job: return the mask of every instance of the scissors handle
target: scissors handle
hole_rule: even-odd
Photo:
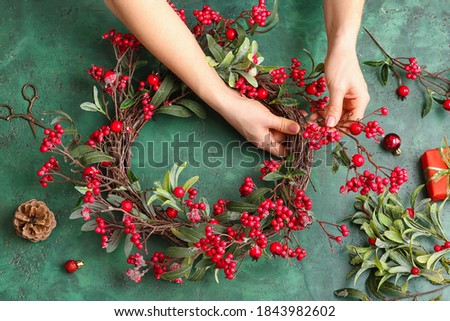
[[[23,98],[29,102],[31,105],[38,97],[38,91],[36,87],[32,84],[25,84],[22,89],[22,94]],[[26,92],[28,88],[31,88],[33,92],[31,96],[28,96]],[[29,106],[30,109],[33,106]]]

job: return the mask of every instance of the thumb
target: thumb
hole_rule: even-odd
[[[326,126],[331,127],[335,127],[341,118],[342,112],[343,105],[342,107],[344,96],[344,92],[336,91],[332,91],[334,92],[330,92],[330,102],[327,108],[325,119]]]
[[[299,124],[292,120],[285,118],[273,115],[271,124],[271,128],[278,131],[282,133],[293,135],[298,133],[300,131],[300,127]]]

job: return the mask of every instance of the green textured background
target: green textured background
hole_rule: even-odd
[[[285,260],[262,260],[257,263],[245,262],[236,280],[216,284],[210,272],[201,282],[178,285],[147,278],[140,284],[131,283],[123,274],[127,267],[122,250],[108,255],[100,248],[98,235],[80,232],[81,221],[67,219],[79,195],[68,185],[52,185],[45,190],[40,187],[35,173],[47,157],[38,152],[39,141],[34,140],[26,122],[15,120],[9,123],[0,120],[0,175],[1,179],[0,226],[0,300],[311,300],[334,300],[333,290],[353,284],[344,278],[349,269],[348,258],[344,247],[337,247],[334,256],[330,251],[325,235],[315,226],[301,235],[302,244],[308,251],[308,258],[301,263],[290,266]],[[83,132],[87,133],[101,124],[101,118],[80,111],[78,105],[91,97],[92,82],[85,72],[91,64],[110,66],[112,62],[110,47],[99,40],[101,34],[112,27],[123,30],[122,26],[101,1],[2,0],[0,15],[0,103],[9,103],[20,108],[25,104],[20,95],[22,85],[30,81],[40,89],[35,111],[60,108],[71,114]],[[441,70],[448,66],[449,23],[448,0],[426,0],[392,1],[368,1],[362,23],[375,33],[387,50],[398,56],[415,56],[431,70]],[[387,131],[399,133],[403,138],[402,157],[396,158],[372,144],[375,157],[387,165],[401,164],[411,171],[411,180],[401,194],[406,194],[423,181],[417,159],[424,150],[438,146],[444,133],[448,134],[450,115],[440,108],[434,108],[424,121],[419,117],[425,99],[415,83],[407,80],[412,92],[405,102],[398,101],[395,94],[396,83],[391,78],[386,88],[380,86],[375,70],[363,66],[371,97],[369,111],[384,105],[391,107],[391,115],[382,122]],[[272,33],[260,37],[260,50],[266,58],[266,64],[288,64],[292,56],[306,57],[299,52],[306,47],[320,60],[324,58],[326,47],[321,1],[280,0],[280,24]],[[201,141],[215,139],[223,142],[242,139],[230,126],[210,110],[207,121],[161,117],[143,130],[140,140],[168,141],[178,131],[184,139],[193,130]],[[48,240],[37,244],[25,241],[15,235],[11,222],[16,206],[32,197],[45,201],[56,214],[58,225]],[[318,192],[310,190],[316,215],[324,220],[336,220],[352,212],[353,196],[339,196],[338,188],[345,178],[343,170],[333,177],[330,169],[323,166],[314,170],[312,180]],[[250,168],[188,168],[189,174],[198,173],[201,177],[198,187],[213,201],[220,196],[235,199],[242,176],[257,174]],[[218,9],[225,16],[229,16],[253,5],[257,1],[241,0],[237,1],[203,1]],[[366,35],[360,31],[358,50],[361,61],[383,57]],[[165,169],[148,168],[136,170],[148,185],[161,178]],[[85,260],[86,267],[70,276],[62,268],[65,261],[72,258]],[[200,6],[201,1],[179,1],[189,12]],[[355,229],[346,243],[364,242]],[[448,230],[450,226],[448,210],[444,218]],[[152,250],[163,246],[158,241]],[[443,298],[450,299],[449,290]]]

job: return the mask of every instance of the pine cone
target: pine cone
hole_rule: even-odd
[[[49,209],[44,202],[33,199],[23,203],[18,208],[14,216],[13,222],[16,232],[20,237],[36,242],[45,240],[49,236],[56,225],[55,215]]]

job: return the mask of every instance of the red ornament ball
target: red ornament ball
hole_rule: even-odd
[[[407,86],[403,85],[401,86],[397,89],[397,93],[400,97],[401,98],[406,98],[404,97],[408,96],[409,92],[409,88]]]
[[[443,103],[443,108],[448,111],[450,111],[450,99],[446,99]]]
[[[351,124],[349,129],[351,134],[356,136],[360,134],[362,131],[362,127],[360,123],[356,123],[356,122]]]
[[[356,154],[352,156],[352,160],[353,164],[357,167],[361,167],[365,162],[365,157],[364,159],[363,155],[359,154]]]
[[[227,39],[232,41],[232,40],[236,39],[237,35],[237,31],[235,29],[231,28],[227,29],[226,33],[226,37]]]
[[[132,211],[133,207],[133,203],[129,200],[125,200],[121,202],[121,206],[122,210],[123,210],[128,213],[130,213]]]
[[[68,273],[73,273],[83,266],[84,265],[83,261],[68,260],[65,264],[65,268]]]
[[[182,198],[185,194],[185,190],[181,186],[177,186],[177,188],[176,186],[173,192],[174,196],[178,198]]]
[[[110,127],[112,132],[117,133],[121,132],[123,127],[123,126],[122,122],[118,121],[119,120],[115,120],[111,122]]]
[[[178,213],[178,211],[173,208],[169,207],[166,210],[166,214],[169,218],[173,218],[177,217]]]
[[[401,153],[399,149],[401,145],[401,139],[397,134],[393,133],[390,133],[386,135],[383,140],[383,147],[387,150],[395,153],[397,154]]]
[[[411,270],[411,274],[416,275],[418,275],[420,272],[419,268],[415,267],[414,266]]]

